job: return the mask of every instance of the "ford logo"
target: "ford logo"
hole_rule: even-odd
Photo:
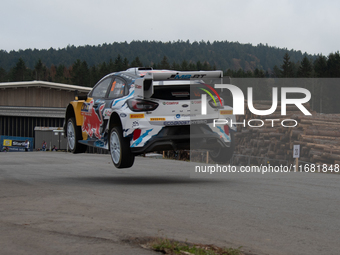
[[[182,107],[186,108],[186,107],[190,106],[187,104],[183,104]]]

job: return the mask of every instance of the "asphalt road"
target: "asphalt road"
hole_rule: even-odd
[[[124,241],[130,238],[154,236],[171,238],[179,240],[236,247],[243,246],[243,250],[256,254],[339,254],[340,246],[340,175],[333,174],[301,173],[273,173],[269,174],[251,173],[225,173],[221,179],[200,177],[190,179],[190,163],[137,157],[134,167],[124,170],[118,170],[114,168],[108,155],[76,154],[57,152],[27,152],[25,153],[0,153],[0,254],[158,254],[151,251],[142,249],[137,245]]]

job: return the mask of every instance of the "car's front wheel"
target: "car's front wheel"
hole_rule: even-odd
[[[83,153],[86,151],[87,147],[88,146],[79,143],[79,142],[77,141],[82,140],[82,136],[80,127],[76,125],[76,121],[75,121],[74,117],[72,117],[68,119],[67,124],[67,130],[66,128],[67,133],[67,137],[69,149],[74,153]]]
[[[134,162],[134,158],[135,158],[134,154],[131,152],[129,139],[123,137],[122,130],[120,127],[116,126],[111,129],[110,134],[110,140],[109,147],[111,158],[113,162],[114,165],[118,168],[128,168],[132,166]]]

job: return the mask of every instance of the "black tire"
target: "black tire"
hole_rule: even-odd
[[[83,153],[87,150],[87,146],[78,142],[80,140],[82,140],[82,135],[80,126],[78,126],[77,127],[76,122],[74,117],[72,117],[67,120],[66,132],[68,143],[69,149],[70,149],[72,153]]]
[[[209,155],[214,162],[219,163],[229,163],[229,162],[233,155],[235,148],[234,136],[234,132],[230,131],[230,135],[231,141],[230,147],[224,148],[222,148],[220,147],[213,151],[211,151],[210,150]]]
[[[132,166],[134,162],[135,156],[131,151],[130,146],[130,142],[128,138],[124,138],[122,134],[122,130],[120,126],[115,126],[110,130],[109,141],[109,149],[112,161],[116,168],[128,168]]]

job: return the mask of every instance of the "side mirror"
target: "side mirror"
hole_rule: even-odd
[[[78,92],[79,94],[78,90],[75,90],[75,100],[86,100],[87,98],[87,94],[85,95],[79,95]]]

